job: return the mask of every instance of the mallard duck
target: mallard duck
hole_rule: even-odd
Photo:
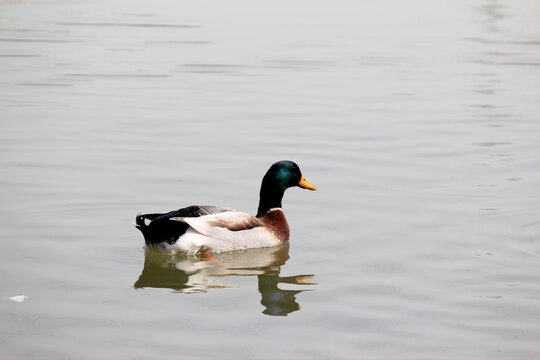
[[[297,164],[291,161],[279,161],[272,165],[263,178],[260,190],[260,199],[256,216],[240,211],[222,207],[193,205],[166,213],[143,214],[137,215],[135,226],[142,232],[147,246],[151,248],[161,249],[171,253],[202,254],[252,248],[276,246],[289,240],[289,227],[282,209],[282,199],[286,189],[295,186],[311,190],[318,190],[314,186],[305,180]]]

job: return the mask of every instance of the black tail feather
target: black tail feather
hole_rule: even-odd
[[[140,214],[136,216],[135,225],[143,234],[146,244],[166,243],[173,244],[177,241],[180,236],[184,234],[188,227],[187,223],[171,220],[169,219],[175,216],[170,213],[164,214]]]

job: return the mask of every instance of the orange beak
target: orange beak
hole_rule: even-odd
[[[299,187],[310,190],[314,191],[318,189],[303,178],[305,177],[302,176],[300,181],[298,184]]]

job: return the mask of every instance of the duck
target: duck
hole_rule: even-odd
[[[258,208],[256,216],[242,211],[216,206],[194,205],[164,213],[137,214],[135,223],[135,227],[142,232],[147,248],[162,251],[173,254],[204,255],[236,250],[276,246],[289,241],[290,232],[288,223],[282,209],[282,200],[285,192],[288,188],[297,187],[313,191],[318,189],[303,177],[299,167],[294,161],[283,160],[272,164],[262,179]]]

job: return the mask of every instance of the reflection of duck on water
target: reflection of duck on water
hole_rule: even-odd
[[[313,285],[303,280],[309,279],[313,275],[303,275],[284,277],[279,276],[281,268],[289,258],[289,244],[286,243],[276,247],[250,249],[243,251],[228,252],[215,254],[209,259],[202,256],[170,255],[147,250],[145,254],[145,263],[141,274],[133,286],[137,288],[169,288],[181,293],[190,293],[205,292],[211,289],[234,287],[218,283],[219,278],[235,276],[258,276],[258,289],[262,297],[261,303],[266,309],[262,312],[269,315],[284,315],[300,309],[300,305],[296,301],[296,294],[307,290],[284,290],[277,287],[281,283],[301,285]]]

